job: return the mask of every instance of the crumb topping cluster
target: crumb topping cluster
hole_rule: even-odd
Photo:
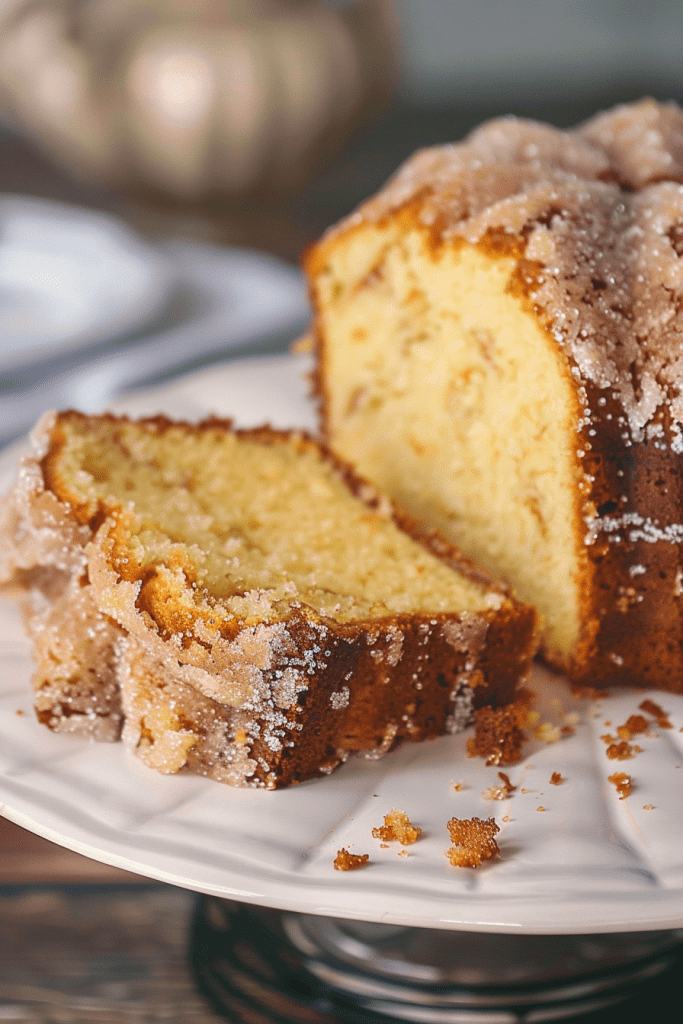
[[[499,854],[500,850],[495,835],[501,830],[493,817],[483,820],[477,817],[469,819],[461,819],[453,817],[446,823],[452,844],[445,854],[453,866],[475,868]]]
[[[363,854],[359,855],[351,853],[345,848],[341,848],[338,852],[333,864],[335,870],[344,871],[356,870],[365,866],[369,861],[369,854]]]
[[[397,842],[404,846],[412,845],[420,837],[422,830],[411,822],[406,812],[394,808],[384,816],[384,825],[372,829],[372,836],[385,842]]]

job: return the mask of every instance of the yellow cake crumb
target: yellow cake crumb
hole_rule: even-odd
[[[561,733],[560,727],[550,722],[542,722],[535,727],[533,733],[536,738],[548,744],[556,742],[560,739]]]
[[[398,842],[405,846],[413,844],[421,834],[421,829],[412,824],[406,812],[394,808],[384,816],[384,825],[372,829],[372,836],[387,842]]]
[[[354,870],[361,868],[367,864],[369,860],[369,854],[358,855],[349,853],[347,849],[343,848],[337,852],[334,862],[335,870],[345,871]]]
[[[659,727],[663,729],[671,729],[672,727],[668,714],[655,702],[650,699],[644,699],[639,706],[639,709],[651,715],[656,721]]]
[[[625,799],[630,795],[632,788],[632,780],[630,776],[623,772],[618,772],[608,776],[608,781],[614,784],[617,790],[620,799]]]
[[[606,756],[612,760],[625,760],[633,758],[636,753],[641,752],[641,748],[622,740],[619,742],[613,742],[606,748]]]
[[[501,784],[496,786],[491,786],[481,792],[482,797],[487,800],[503,800],[508,798],[517,788],[511,781],[506,773],[499,771],[498,776],[501,780]]]
[[[633,736],[647,731],[649,724],[648,720],[642,715],[631,715],[623,725],[617,727],[617,735],[623,740],[629,741]]]
[[[499,847],[494,837],[501,830],[493,818],[483,820],[476,817],[469,819],[459,819],[454,817],[447,822],[447,826],[451,841],[453,845],[445,852],[450,863],[454,866],[475,868],[500,853]]]

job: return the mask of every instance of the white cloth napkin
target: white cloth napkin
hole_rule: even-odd
[[[301,272],[262,253],[182,241],[150,245],[112,217],[55,203],[0,196],[0,444],[25,432],[45,409],[72,407],[95,413],[127,391],[225,356],[282,349],[307,326],[308,306]]]

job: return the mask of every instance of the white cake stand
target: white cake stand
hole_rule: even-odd
[[[491,801],[481,795],[499,782],[496,769],[466,755],[465,735],[404,747],[380,761],[353,759],[330,777],[278,792],[234,790],[197,777],[156,775],[117,744],[90,744],[40,728],[30,710],[30,650],[14,603],[2,604],[0,626],[0,810],[10,820],[86,856],[202,893],[193,933],[192,956],[199,983],[229,1016],[256,1024],[287,1019],[314,1024],[402,1019],[451,1024],[465,1020],[488,1024],[559,1019],[609,1004],[668,967],[683,933],[683,697],[650,694],[669,713],[673,728],[638,737],[644,751],[626,765],[606,759],[602,736],[634,714],[645,694],[619,690],[601,702],[575,700],[564,683],[537,667],[533,680],[541,722],[575,725],[574,734],[555,743],[530,742],[523,762],[507,770],[516,791],[505,801]],[[228,364],[126,399],[117,406],[138,415],[164,412],[175,416],[232,415],[238,424],[316,427],[303,376],[310,367],[303,357],[273,356]],[[448,818],[496,817],[502,856],[476,870],[451,868],[446,859]],[[394,806],[406,811],[424,833],[415,846],[383,848],[370,832]],[[332,866],[339,848],[370,855],[370,863],[359,871],[337,872]],[[625,768],[635,781],[631,797],[622,801],[607,776]],[[0,490],[11,485],[18,453],[11,450],[0,459]],[[559,771],[563,781],[555,786],[549,780]]]

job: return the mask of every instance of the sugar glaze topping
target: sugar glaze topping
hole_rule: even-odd
[[[512,117],[493,120],[474,131],[464,142],[419,151],[401,167],[385,187],[335,230],[343,230],[363,222],[376,222],[416,201],[419,219],[441,242],[461,238],[473,244],[509,238],[511,249],[522,241],[518,271],[520,284],[559,344],[566,348],[581,381],[609,394],[624,414],[618,417],[623,439],[627,444],[643,441],[647,427],[666,427],[671,448],[683,450],[683,392],[683,259],[683,113],[677,105],[645,101],[615,108],[568,132]],[[586,408],[582,427],[590,426],[591,411]]]

